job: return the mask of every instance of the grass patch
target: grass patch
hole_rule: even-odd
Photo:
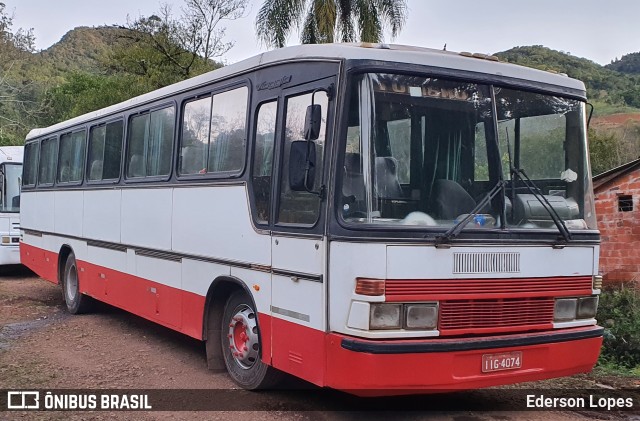
[[[596,101],[592,101],[594,108],[594,117],[601,116],[608,116],[606,115],[625,113],[623,114],[632,113],[640,113],[640,109],[632,107],[622,104],[612,104],[605,102]],[[587,112],[591,111],[587,106]]]
[[[616,287],[610,287],[603,290],[599,300],[598,320],[605,329],[603,345],[598,364],[598,368],[619,374],[624,373],[640,376],[640,289],[633,287],[623,285]]]

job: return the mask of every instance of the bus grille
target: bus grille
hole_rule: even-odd
[[[554,298],[517,298],[513,299],[461,300],[440,301],[439,329],[442,335],[474,333],[504,332],[524,330],[547,329],[552,326],[554,307]]]
[[[510,278],[498,279],[494,278],[480,279],[421,279],[415,280],[407,279],[399,280],[389,279],[385,281],[385,294],[386,300],[392,302],[458,299],[499,298],[532,297],[550,297],[584,295],[590,295],[592,291],[592,278],[588,276],[580,276],[576,277],[528,278]]]

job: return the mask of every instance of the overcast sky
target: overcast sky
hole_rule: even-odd
[[[400,35],[394,41],[387,37],[386,41],[441,49],[446,42],[448,50],[493,53],[506,50],[515,46],[542,45],[603,64],[629,53],[640,51],[640,0],[527,0],[408,0],[409,10],[407,22]],[[126,23],[127,16],[135,18],[152,14],[159,10],[160,3],[172,4],[175,12],[179,12],[183,0],[3,0],[8,12],[14,14],[14,28],[34,28],[37,49],[45,49],[55,43],[67,32],[77,26],[96,26]],[[250,9],[245,18],[227,22],[227,39],[235,41],[235,46],[222,58],[225,62],[232,63],[266,50],[256,41],[254,25],[255,16],[263,0],[250,0]],[[289,45],[297,44],[299,38],[295,33],[289,40]]]

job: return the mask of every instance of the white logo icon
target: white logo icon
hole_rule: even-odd
[[[39,409],[39,391],[8,391],[7,394],[7,409]]]

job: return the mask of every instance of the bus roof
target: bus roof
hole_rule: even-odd
[[[23,158],[24,146],[0,146],[0,163],[9,162],[23,163]]]
[[[565,75],[554,73],[488,59],[486,55],[480,54],[459,53],[413,46],[360,43],[342,43],[340,44],[314,44],[293,46],[266,52],[221,68],[133,98],[123,102],[44,128],[32,129],[27,136],[27,140],[92,120],[168,96],[207,84],[213,81],[225,78],[267,65],[296,60],[370,60],[421,65],[505,77],[560,87],[585,92],[584,82],[570,78]]]

